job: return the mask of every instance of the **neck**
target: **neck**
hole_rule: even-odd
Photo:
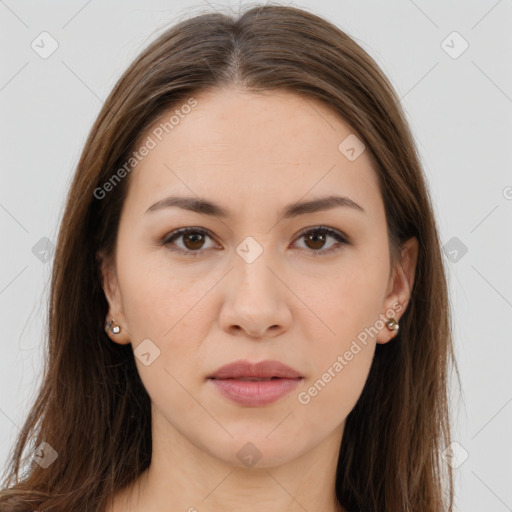
[[[154,413],[152,459],[149,468],[138,477],[136,481],[115,496],[107,512],[137,512],[141,511],[164,512],[184,511],[191,512],[218,512],[228,510],[243,510],[247,512],[300,512],[316,510],[327,512],[346,512],[337,502],[335,491],[335,479],[339,449],[343,432],[343,425],[315,447],[279,464],[260,465],[256,464],[252,467],[241,467],[211,455],[206,447],[199,447],[193,444],[165,420]]]

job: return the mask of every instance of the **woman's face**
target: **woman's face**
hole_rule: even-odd
[[[109,314],[121,327],[121,333],[109,336],[119,343],[132,343],[139,375],[152,401],[153,420],[160,432],[178,434],[194,446],[223,461],[240,466],[257,459],[258,467],[268,467],[294,459],[329,439],[341,440],[345,419],[356,404],[368,375],[376,344],[388,342],[396,334],[385,326],[384,319],[402,316],[412,285],[417,247],[412,238],[404,256],[405,271],[391,272],[385,212],[371,158],[347,124],[323,104],[289,93],[250,94],[231,89],[194,94],[195,100],[173,108],[141,136],[140,159],[129,175],[130,184],[119,225],[115,269],[104,267],[104,287],[110,306]],[[222,365],[242,360],[251,363],[274,360],[294,369],[300,377],[247,382],[247,373],[210,379]],[[172,237],[178,228],[190,228],[190,232]],[[346,197],[328,202],[327,197]]]

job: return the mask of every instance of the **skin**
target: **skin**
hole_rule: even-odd
[[[149,469],[132,485],[115,495],[108,511],[226,511],[338,511],[334,488],[337,459],[346,418],[359,398],[369,372],[376,344],[390,342],[397,333],[382,325],[353,358],[307,404],[299,403],[298,394],[308,390],[351,346],[357,335],[395,309],[398,322],[407,306],[413,284],[418,248],[415,237],[403,244],[401,265],[391,266],[384,206],[369,150],[350,162],[337,147],[353,131],[339,116],[321,103],[286,92],[255,94],[230,88],[194,94],[199,104],[131,171],[129,191],[121,215],[114,265],[103,264],[103,286],[110,308],[106,321],[114,317],[122,332],[109,335],[114,343],[138,345],[148,338],[161,352],[148,367],[135,357],[140,376],[152,402],[153,457]],[[240,406],[224,398],[205,378],[219,367],[240,358],[255,362],[274,358],[296,369],[305,377],[297,389],[273,403],[259,407]],[[215,201],[232,213],[223,219],[174,207],[145,213],[150,206],[169,195],[196,196]],[[346,195],[365,209],[364,213],[350,207],[338,207],[285,219],[278,214],[289,203],[332,195]],[[177,253],[159,242],[180,227],[200,227],[212,233],[201,242],[184,235],[174,240],[174,247],[203,253],[198,257]],[[348,236],[351,244],[342,244],[333,252],[317,256],[312,253],[335,246],[339,242],[327,234],[323,244],[302,233],[323,224]],[[254,238],[264,251],[250,264],[235,251],[248,235]],[[249,468],[236,455],[248,441],[255,446],[262,459]]]

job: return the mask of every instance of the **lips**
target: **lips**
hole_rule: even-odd
[[[298,371],[277,361],[265,361],[254,364],[247,361],[236,361],[220,368],[207,378],[207,382],[213,385],[225,398],[239,405],[247,407],[258,407],[273,403],[288,394],[299,385],[304,378]]]
[[[207,378],[212,379],[232,379],[252,381],[258,380],[287,379],[299,379],[304,377],[298,371],[278,361],[268,360],[253,364],[247,361],[237,361],[223,366]]]

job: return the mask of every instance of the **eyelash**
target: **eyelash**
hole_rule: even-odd
[[[337,240],[338,243],[327,249],[316,250],[310,249],[305,249],[313,256],[322,256],[337,251],[344,245],[351,245],[347,238],[337,231],[325,226],[317,226],[319,227],[310,228],[300,234],[298,238],[301,238],[311,233],[318,234],[325,234],[330,236]],[[187,234],[200,234],[205,235],[213,239],[210,233],[206,230],[199,228],[188,227],[178,229],[172,232],[162,239],[161,245],[168,246],[169,250],[193,257],[198,257],[206,250],[200,249],[195,251],[191,250],[186,250],[174,247],[170,247],[171,243],[176,239]]]

